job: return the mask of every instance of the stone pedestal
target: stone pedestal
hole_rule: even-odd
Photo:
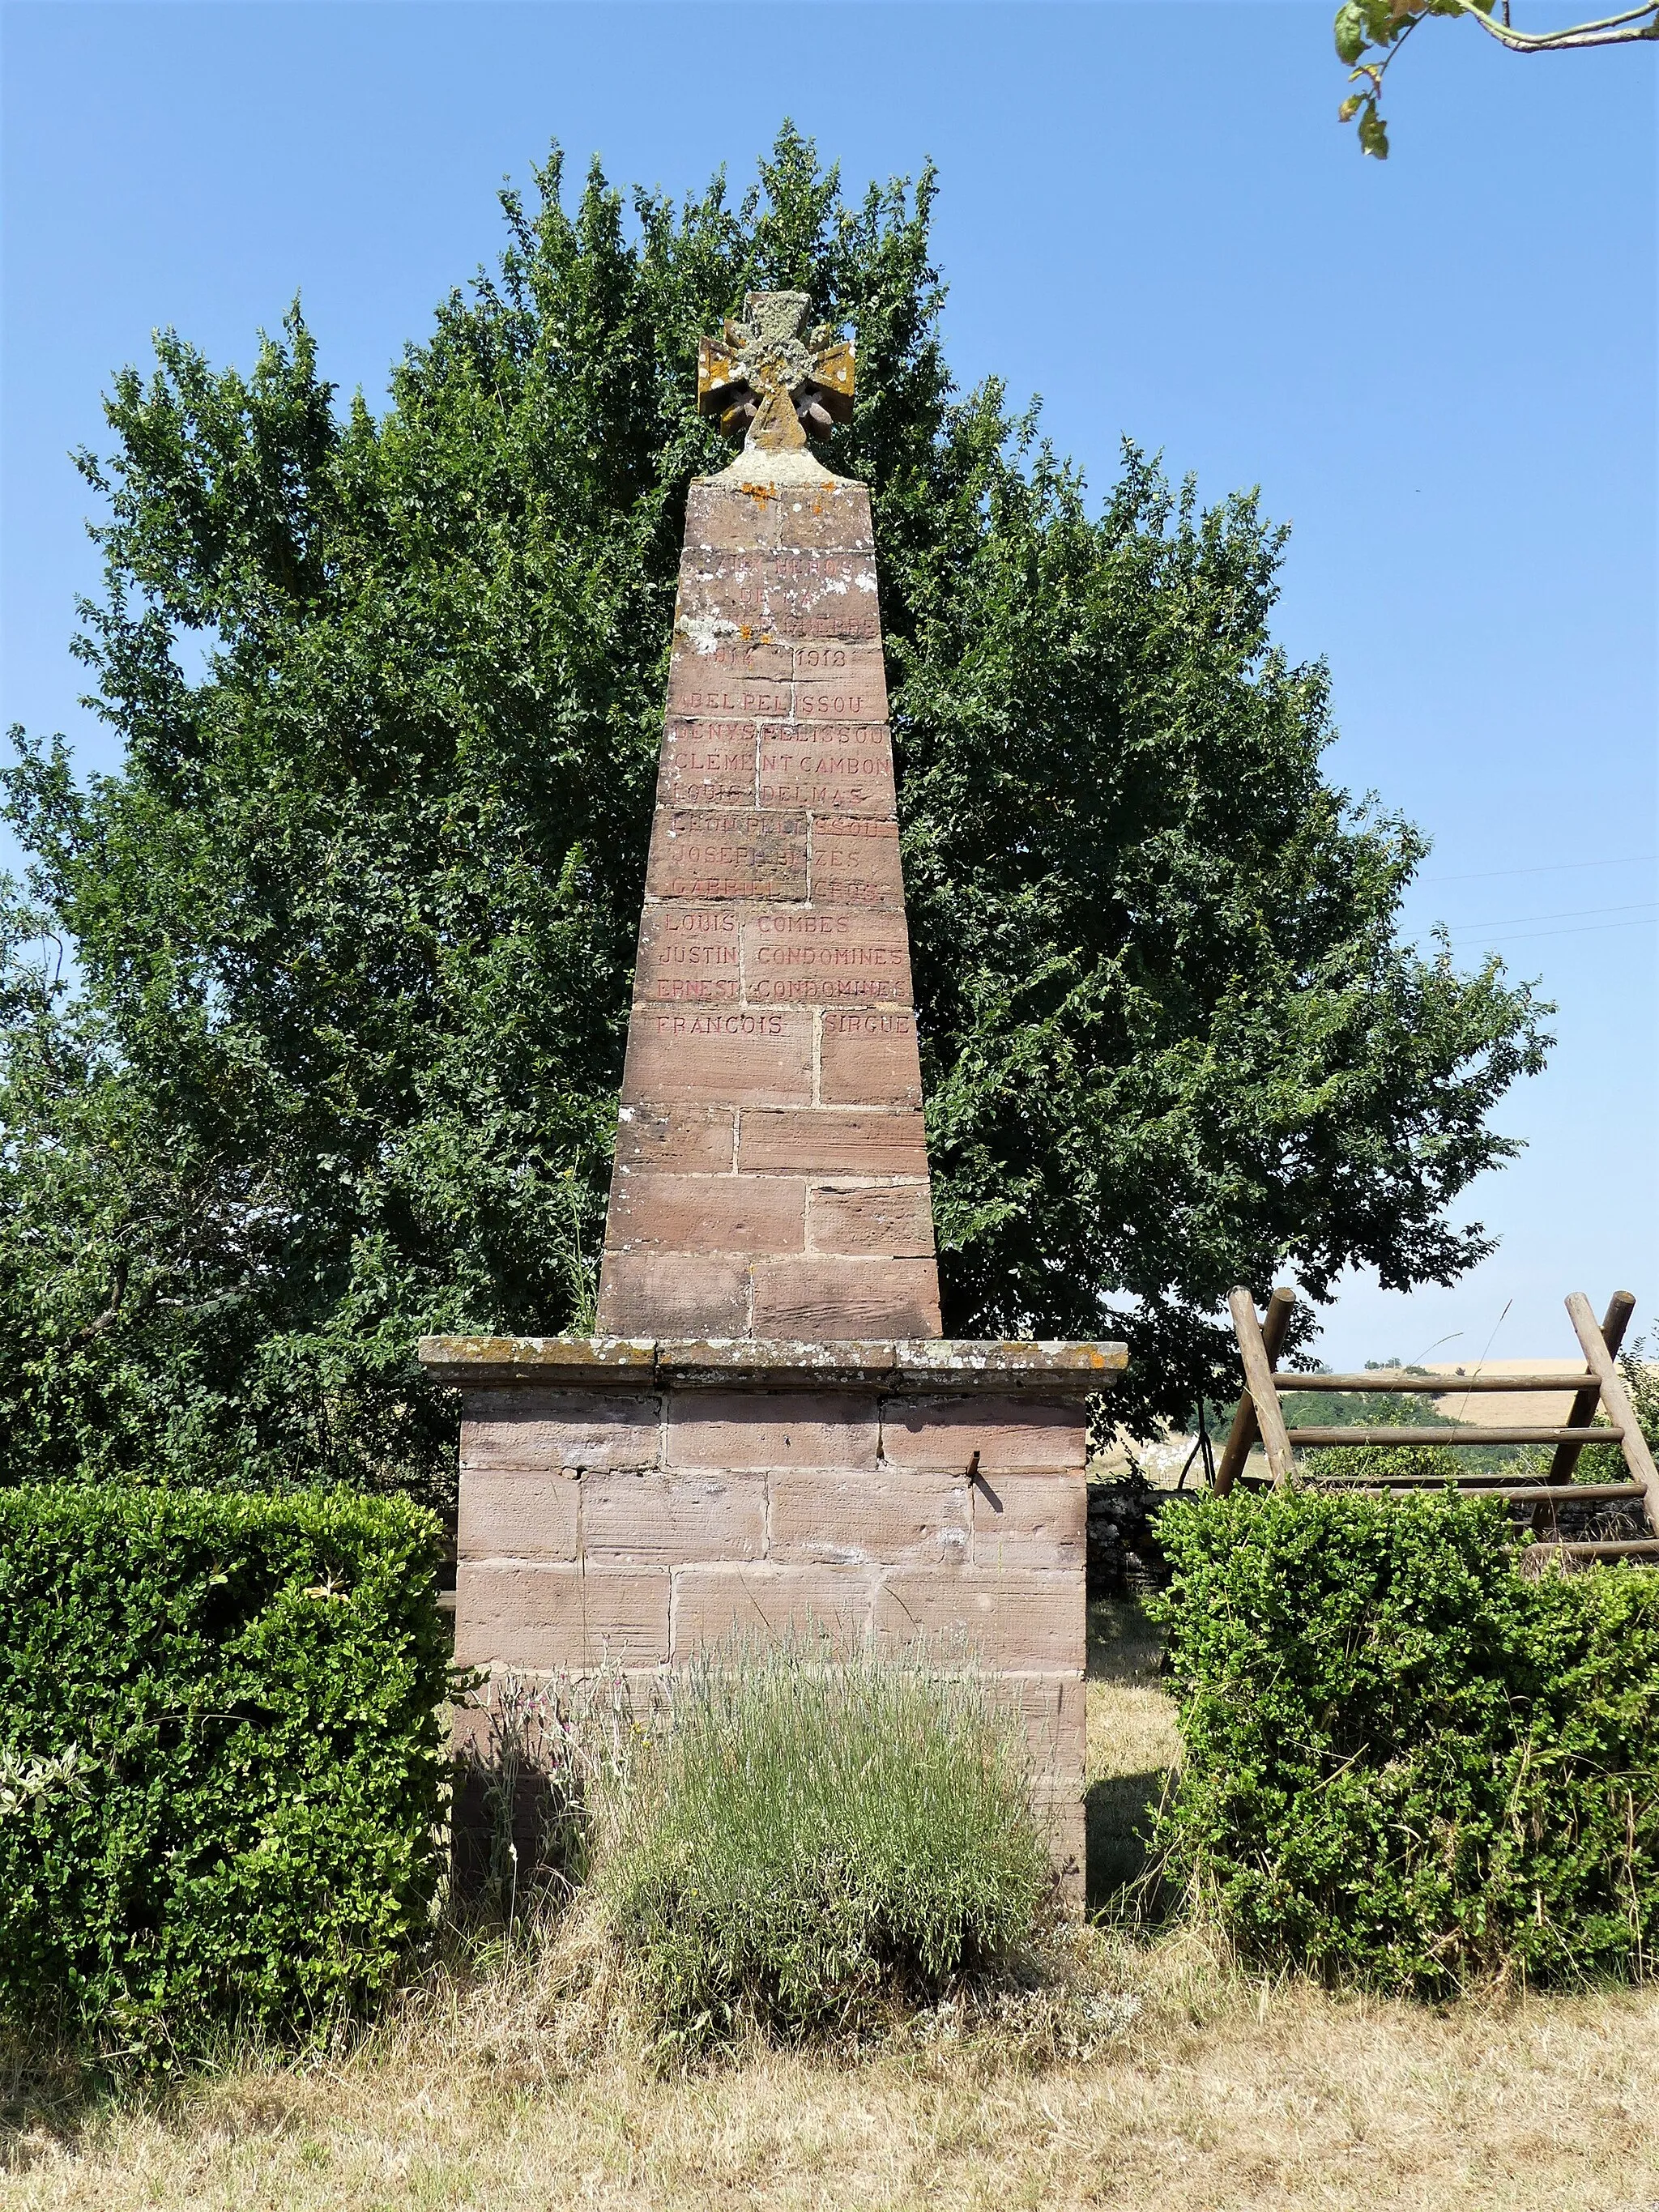
[[[843,1645],[971,1656],[1016,1698],[1030,1734],[1036,1800],[1069,1881],[1081,1881],[1083,1808],[1086,1403],[1124,1364],[1118,1346],[921,1340],[823,1344],[556,1339],[430,1339],[421,1354],[429,1374],[463,1390],[456,1655],[459,1662],[533,1674],[611,1666],[652,1671],[731,1639],[820,1632]]]

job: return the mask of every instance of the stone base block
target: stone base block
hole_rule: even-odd
[[[1097,1347],[922,1345],[659,1346],[605,1340],[584,1349],[556,1340],[504,1344],[492,1359],[474,1346],[422,1347],[428,1364],[465,1388],[455,1647],[459,1662],[522,1675],[621,1668],[640,1680],[730,1647],[822,1636],[831,1652],[860,1649],[976,1666],[1003,1684],[1027,1729],[1036,1802],[1070,1894],[1082,1895],[1085,1501],[1083,1467],[1088,1397],[1118,1364]],[[477,1737],[477,1716],[462,1716],[462,1735]]]

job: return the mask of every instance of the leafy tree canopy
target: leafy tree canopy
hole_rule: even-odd
[[[1493,963],[1468,977],[1397,942],[1399,902],[1424,841],[1321,777],[1331,729],[1324,668],[1289,665],[1267,630],[1284,538],[1243,495],[1206,511],[1133,447],[1101,507],[994,383],[958,396],[939,346],[942,289],[928,254],[933,176],[852,202],[787,125],[747,198],[623,199],[595,169],[568,212],[556,152],[530,204],[506,194],[507,249],[397,366],[385,411],[337,403],[297,307],[245,375],[162,333],[152,375],[123,371],[107,403],[111,453],[80,464],[102,502],[106,585],[76,644],[125,752],[121,773],[77,785],[63,745],[18,738],[6,811],[35,863],[6,906],[0,1205],[0,1428],[11,1479],[82,1469],[269,1483],[331,1478],[441,1491],[453,1458],[453,1414],[410,1363],[422,1330],[559,1330],[586,1312],[608,1175],[687,481],[728,457],[695,410],[695,346],[750,287],[798,287],[858,336],[860,399],[830,458],[872,487],[947,1320],[953,1334],[1124,1334],[1134,1350],[1127,1413],[1182,1415],[1200,1388],[1227,1393],[1224,1291],[1288,1268],[1316,1299],[1353,1263],[1397,1285],[1450,1279],[1490,1248],[1447,1210],[1470,1178],[1514,1149],[1486,1121],[1512,1079],[1542,1064],[1538,1006]]]

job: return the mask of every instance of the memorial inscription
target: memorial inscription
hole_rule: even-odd
[[[740,984],[740,942],[738,911],[729,906],[706,908],[683,906],[676,902],[647,908],[642,922],[636,978],[636,996],[641,1001],[738,1000]]]
[[[803,814],[677,809],[659,817],[647,862],[647,897],[690,900],[764,896],[804,899],[807,891],[807,817]]]
[[[757,1004],[782,1001],[836,1006],[848,1000],[876,1000],[908,1007],[912,995],[908,939],[902,916],[811,908],[793,912],[765,911],[745,922],[742,933],[743,990],[746,1000]]]
[[[763,724],[760,732],[757,794],[760,806],[795,807],[815,815],[893,814],[895,802],[890,744],[884,726],[793,730]]]

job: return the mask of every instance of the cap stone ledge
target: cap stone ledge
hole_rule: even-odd
[[[887,1390],[951,1390],[1038,1387],[1047,1394],[1090,1397],[1110,1387],[1127,1364],[1127,1346],[1108,1341],[909,1340],[823,1341],[550,1337],[444,1337],[422,1338],[418,1347],[419,1364],[434,1381],[472,1389],[525,1385],[724,1385],[742,1382],[763,1387],[800,1378]]]

